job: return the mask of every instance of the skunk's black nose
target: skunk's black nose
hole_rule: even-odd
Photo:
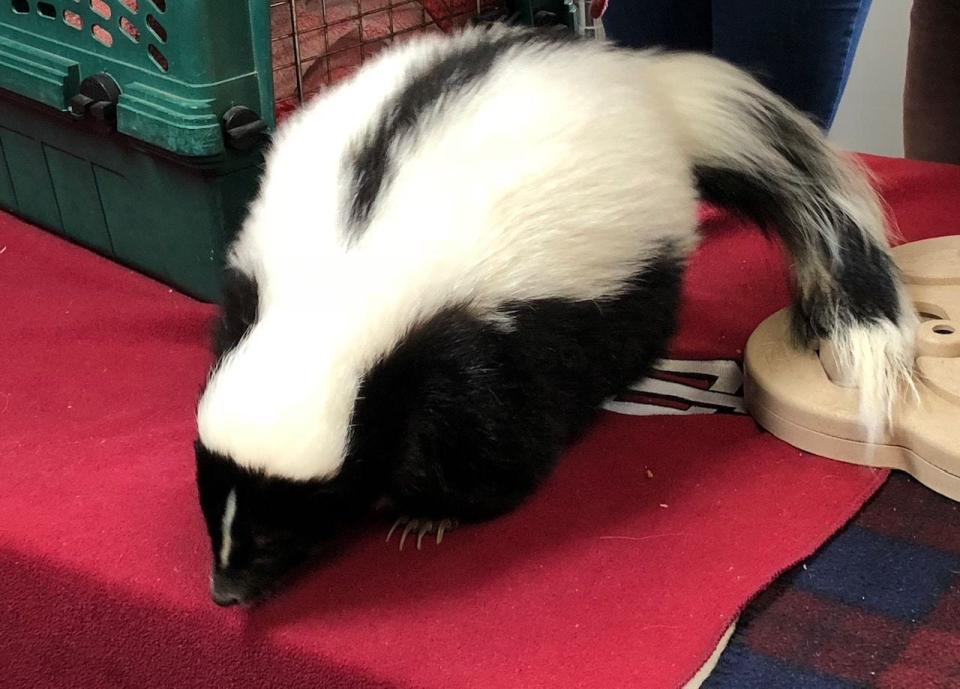
[[[218,606],[225,607],[236,605],[242,602],[241,598],[236,594],[232,592],[224,592],[216,590],[213,590],[212,595],[212,599]]]
[[[225,607],[246,603],[249,596],[243,585],[226,577],[219,573],[215,573],[213,577],[211,588],[211,596],[213,600],[218,606]]]

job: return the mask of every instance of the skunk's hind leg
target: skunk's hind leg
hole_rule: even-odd
[[[451,307],[415,330],[369,375],[359,397],[363,400],[356,419],[356,440],[365,458],[383,468],[383,493],[394,513],[438,524],[446,518],[463,523],[489,520],[513,509],[534,491],[556,462],[567,434],[543,414],[544,386],[533,386],[524,362],[520,362],[512,340],[516,335],[464,308]]]
[[[359,427],[389,438],[380,451],[371,448],[370,457],[383,457],[384,492],[398,514],[417,517],[418,526],[403,525],[408,535],[428,521],[456,518],[461,523],[486,521],[510,512],[532,494],[552,471],[565,449],[590,425],[603,401],[644,376],[664,350],[675,325],[683,258],[675,247],[666,246],[631,279],[621,293],[602,301],[549,299],[504,304],[498,319],[480,318],[468,308],[450,308],[413,331],[371,375],[363,392],[366,412],[359,418]]]

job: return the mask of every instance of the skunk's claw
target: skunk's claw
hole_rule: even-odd
[[[406,523],[407,519],[406,517],[399,517],[390,528],[386,537],[385,542],[389,542],[395,530],[400,526]]]
[[[406,539],[408,535],[418,527],[420,523],[418,519],[410,519],[407,523],[404,529],[400,538],[399,546],[399,550],[403,551],[404,544]]]
[[[454,519],[442,519],[439,524],[436,533],[436,545],[441,545],[445,531],[449,532],[455,530],[460,524]]]
[[[385,542],[389,542],[394,532],[402,526],[403,530],[400,536],[399,547],[402,551],[407,537],[416,532],[417,550],[422,549],[422,543],[425,536],[436,533],[436,544],[441,545],[445,534],[457,528],[458,522],[454,519],[443,519],[437,522],[425,519],[417,519],[401,516],[394,523],[388,532]]]
[[[425,535],[431,532],[434,526],[433,522],[428,520],[424,522],[420,527],[418,534],[417,541],[417,549],[420,550],[422,549],[422,542]]]

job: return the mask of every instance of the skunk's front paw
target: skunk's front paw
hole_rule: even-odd
[[[437,520],[401,516],[396,520],[386,536],[386,542],[389,542],[394,532],[403,527],[400,533],[399,548],[402,552],[406,540],[409,535],[416,533],[417,537],[417,550],[421,549],[424,537],[436,533],[436,544],[441,545],[444,534],[455,530],[459,524],[457,520],[448,518]]]

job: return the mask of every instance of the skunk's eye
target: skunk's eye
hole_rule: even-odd
[[[279,544],[279,540],[275,537],[263,535],[253,537],[253,544],[257,550],[268,550],[277,547]]]
[[[284,548],[288,544],[291,539],[289,535],[281,531],[260,530],[254,532],[251,536],[251,543],[256,550],[276,550]]]
[[[250,559],[250,565],[255,566],[271,565],[276,564],[277,558],[273,552],[267,551],[262,551]]]

